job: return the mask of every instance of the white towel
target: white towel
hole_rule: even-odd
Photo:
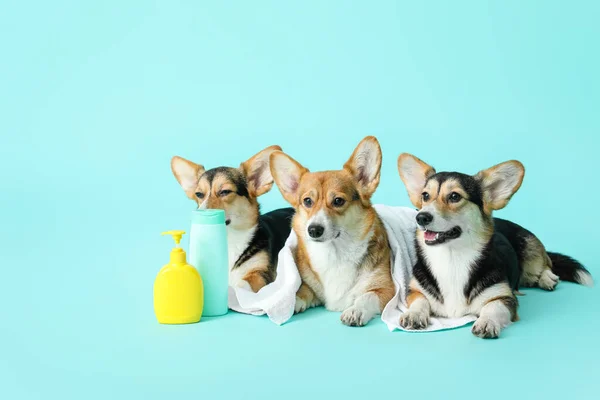
[[[228,298],[229,308],[237,312],[258,315],[262,315],[267,314],[271,321],[279,325],[284,323],[291,318],[294,312],[296,294],[301,284],[301,278],[294,259],[292,250],[297,247],[297,238],[293,229],[284,246],[278,256],[277,275],[275,281],[263,287],[256,293],[243,288],[239,288],[229,287],[229,294]]]
[[[233,310],[238,312],[256,315],[267,315],[274,323],[281,325],[290,319],[294,313],[295,295],[301,284],[301,279],[294,260],[292,251],[297,245],[297,238],[293,230],[279,254],[276,280],[256,293],[240,288],[229,288],[229,307]],[[416,225],[415,219],[416,211],[406,207],[393,207],[375,204],[374,208],[382,220],[386,229],[392,252],[392,275],[396,290],[396,294],[383,310],[381,317],[391,332],[397,329],[406,330],[399,326],[399,316],[407,310],[406,303],[407,291],[413,267],[416,262],[416,253],[414,245]],[[466,316],[459,318],[431,318],[428,328],[419,332],[434,331],[453,328],[465,325],[475,320],[475,316]]]

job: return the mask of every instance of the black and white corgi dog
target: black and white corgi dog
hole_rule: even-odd
[[[414,268],[407,299],[408,309],[400,318],[399,324],[406,329],[420,330],[428,326],[430,316],[455,317],[474,315],[478,317],[472,328],[473,334],[483,338],[497,338],[504,327],[518,319],[516,292],[520,286],[537,286],[545,290],[553,290],[560,279],[591,286],[593,282],[590,273],[577,261],[561,254],[546,252],[544,245],[533,233],[512,222],[492,217],[492,211],[504,208],[522,184],[525,170],[519,161],[508,161],[484,170],[473,176],[455,172],[439,172],[415,156],[404,153],[398,157],[398,172],[407,189],[411,201],[419,211],[416,217],[417,227],[416,242],[418,261]]]
[[[278,254],[283,247],[291,231],[291,220],[294,213],[294,208],[283,208],[261,215],[257,198],[271,189],[274,182],[270,171],[269,160],[271,153],[282,149],[278,146],[270,146],[241,164],[239,168],[227,167],[219,167],[208,170],[201,166],[178,156],[172,157],[171,166],[173,174],[189,198],[196,201],[199,209],[221,209],[225,211],[227,228],[229,267],[229,286],[244,288],[256,292],[275,280]]]
[[[293,228],[298,238],[298,245],[293,254],[303,282],[296,295],[295,313],[302,312],[311,307],[323,305],[330,311],[341,311],[341,322],[350,326],[363,326],[380,313],[394,295],[394,286],[391,275],[391,252],[385,227],[372,205],[370,199],[379,184],[382,158],[380,146],[375,137],[365,137],[341,170],[311,172],[289,156],[280,151],[272,153],[270,163],[272,174],[283,196],[297,210],[293,220]]]

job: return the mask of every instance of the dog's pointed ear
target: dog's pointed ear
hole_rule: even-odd
[[[282,150],[280,146],[274,145],[264,149],[240,165],[240,168],[246,177],[248,186],[248,191],[252,196],[257,197],[268,192],[272,187],[274,182],[270,167],[270,155],[275,151],[280,151]]]
[[[513,195],[517,192],[521,185],[524,177],[525,171],[524,166],[518,161],[513,160],[498,164],[488,169],[480,171],[475,177],[480,183],[483,195],[484,211],[489,214],[494,210],[499,210],[505,207]]]
[[[295,207],[298,205],[299,199],[299,194],[298,192],[302,176],[309,171],[291,157],[281,151],[274,151],[270,157],[270,167],[272,175],[279,189],[286,201]]]
[[[406,153],[402,153],[398,158],[397,164],[400,177],[406,188],[410,199],[414,206],[420,209],[422,205],[422,193],[427,181],[427,179],[436,173],[434,168],[413,155]]]
[[[191,199],[196,199],[195,192],[200,176],[206,171],[202,165],[197,164],[178,156],[174,156],[171,160],[171,169],[174,175],[186,194]]]
[[[349,159],[344,165],[344,169],[348,170],[354,177],[357,183],[362,200],[369,200],[375,191],[380,181],[380,176],[382,160],[382,153],[380,145],[377,139],[373,136],[367,136],[360,142]]]

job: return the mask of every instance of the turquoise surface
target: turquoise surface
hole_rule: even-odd
[[[237,165],[268,145],[277,144],[312,170],[340,168],[364,135],[377,135],[383,148],[382,179],[373,201],[393,205],[410,205],[395,168],[399,152],[412,152],[438,168],[472,173],[507,159],[522,160],[527,170],[523,187],[499,216],[512,219],[537,233],[549,249],[578,257],[599,279],[598,249],[597,175],[600,126],[599,3],[594,1],[412,2],[250,2],[112,1],[3,2],[0,14],[0,180],[1,246],[0,399],[144,399],[471,398],[599,398],[600,291],[562,282],[554,294],[529,289],[521,299],[520,320],[494,342],[474,338],[468,328],[428,334],[390,333],[379,320],[359,329],[342,326],[338,314],[314,309],[280,327],[263,318],[232,313],[189,326],[160,326],[154,319],[151,290],[157,271],[167,262],[172,244],[159,234],[168,229],[188,229],[192,206],[170,172],[169,161],[176,154],[210,166]],[[276,188],[261,199],[264,212],[285,205]]]

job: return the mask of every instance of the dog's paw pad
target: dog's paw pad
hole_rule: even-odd
[[[340,319],[343,324],[350,326],[363,326],[367,324],[372,317],[368,316],[366,312],[359,308],[351,307],[342,312]]]
[[[555,289],[559,281],[559,277],[553,273],[550,269],[545,269],[542,273],[538,281],[538,286],[542,289],[546,290],[551,291]]]
[[[484,318],[480,317],[475,322],[472,328],[472,333],[476,336],[482,338],[498,338],[502,328],[500,324],[488,318]]]
[[[422,313],[407,311],[401,315],[399,320],[400,326],[405,329],[416,330],[422,330],[426,328],[429,323],[429,319],[426,314]]]
[[[297,296],[296,297],[295,308],[294,312],[296,313],[300,313],[305,311],[308,307],[307,303],[301,298]]]

